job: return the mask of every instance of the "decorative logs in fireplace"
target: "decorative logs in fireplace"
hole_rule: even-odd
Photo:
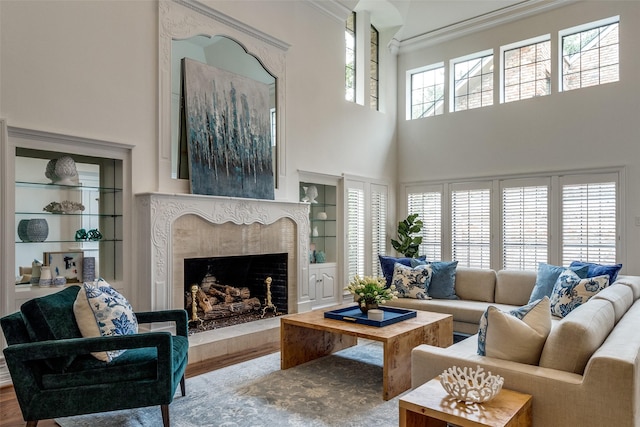
[[[259,299],[250,295],[250,290],[246,287],[236,287],[228,285],[223,285],[218,282],[215,276],[207,274],[203,279],[197,290],[196,297],[196,304],[203,313],[199,318],[202,320],[212,320],[235,316],[255,311],[259,311],[262,307]],[[192,309],[193,299],[191,293],[186,293],[186,307],[188,311]]]

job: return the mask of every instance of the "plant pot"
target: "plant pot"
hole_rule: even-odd
[[[370,309],[376,309],[378,308],[378,304],[376,303],[366,303],[364,306],[359,303],[361,302],[358,302],[358,305],[362,313],[366,315]]]

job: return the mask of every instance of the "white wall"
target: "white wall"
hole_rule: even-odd
[[[0,1],[0,117],[5,117],[10,125],[134,144],[133,173],[134,192],[154,191],[156,187],[153,159],[157,159],[158,47],[158,4],[154,1],[28,1]],[[336,175],[344,173],[395,180],[395,73],[388,73],[391,95],[384,114],[344,101],[344,23],[303,2],[275,1],[208,1],[207,5],[292,45],[287,55],[286,116],[288,197],[297,199],[297,169]],[[389,57],[388,69],[395,70],[395,58]]]
[[[398,175],[401,183],[449,179],[460,179],[509,174],[618,166],[625,166],[627,172],[623,200],[623,229],[625,233],[625,274],[640,274],[640,234],[640,227],[635,225],[635,218],[640,216],[640,194],[637,187],[640,182],[640,60],[637,43],[640,38],[640,2],[599,1],[595,2],[581,2],[482,32],[426,48],[401,54],[398,59],[398,99],[399,111],[398,134]],[[549,33],[554,47],[559,30],[609,17],[620,14],[620,82],[558,94],[557,77],[552,80],[552,94],[548,96],[454,113],[410,121],[405,121],[405,74],[407,70],[457,57],[491,48],[498,55],[500,46]],[[400,213],[405,201],[399,200]]]

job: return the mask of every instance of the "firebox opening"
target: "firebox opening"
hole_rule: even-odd
[[[189,332],[192,333],[239,324],[287,313],[288,307],[287,277],[288,263],[288,253],[250,255],[184,259],[184,305],[189,314]],[[196,303],[195,311],[192,303],[194,296]]]

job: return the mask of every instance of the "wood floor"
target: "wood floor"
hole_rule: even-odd
[[[186,377],[190,378],[208,372],[278,351],[280,351],[279,343],[274,343],[252,351],[207,360],[189,365],[186,371]],[[0,427],[22,427],[26,424],[23,420],[14,392],[13,387],[8,386],[0,388]],[[38,423],[38,427],[55,427],[59,425],[52,420],[42,420]],[[187,394],[189,391],[187,384]]]

